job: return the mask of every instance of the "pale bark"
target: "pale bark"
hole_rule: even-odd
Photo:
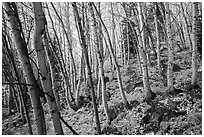
[[[54,93],[55,98],[57,105],[58,109],[60,109],[60,99],[58,91],[60,84],[61,79],[59,78],[60,74],[60,73],[57,66],[56,65],[57,62],[58,64],[57,59],[56,61],[54,55],[49,47],[49,43],[46,35],[45,34],[43,39],[45,44],[46,52],[49,56],[48,55],[49,60],[49,64],[51,76],[52,82],[52,89]]]
[[[197,80],[197,62],[196,64],[197,60],[197,51],[198,43],[197,36],[198,30],[197,32],[198,18],[198,4],[197,2],[193,2],[193,28],[192,32],[193,32],[192,51],[192,77],[191,84],[194,85],[196,84]]]
[[[127,100],[125,93],[123,89],[121,76],[120,71],[120,69],[116,60],[116,58],[113,51],[112,45],[108,31],[100,15],[97,10],[96,5],[95,7],[94,3],[92,3],[97,15],[98,15],[99,18],[102,25],[104,29],[108,39],[108,44],[109,42],[108,47],[109,51],[111,55],[111,58],[114,64],[115,68],[117,72],[117,76],[119,87],[123,102],[128,109],[130,106]]]
[[[19,96],[20,102],[25,112],[25,115],[26,121],[28,124],[28,128],[30,135],[33,135],[31,124],[28,111],[25,100],[25,97],[23,95],[23,89],[22,85],[19,85]],[[16,78],[19,84],[21,82],[18,70],[17,69],[17,68],[14,57],[16,55],[13,55],[13,54],[9,52],[9,48],[6,40],[6,36],[2,35],[3,41],[4,43],[5,41],[5,45],[11,60],[13,68],[14,68],[14,73],[15,71]],[[24,118],[24,116],[22,110],[21,111],[22,114],[21,118],[22,116],[22,122]]]
[[[100,50],[101,50],[99,46],[99,40],[97,34],[97,28],[98,30],[96,23],[97,23],[95,17],[93,8],[91,4],[90,5],[90,10],[93,20],[93,24],[94,34],[93,34],[95,38],[94,41],[95,39],[96,45],[97,55],[99,63],[100,78],[101,82],[102,94],[102,102],[104,107],[104,111],[106,115],[107,119],[107,123],[111,124],[110,123],[111,121],[109,112],[108,107],[106,93],[106,84],[104,80],[104,76],[105,78],[104,74],[103,63],[102,56]],[[99,88],[98,89],[99,91]]]
[[[71,45],[73,45],[73,40],[71,39],[73,39],[71,31],[70,22],[69,16],[70,16],[69,4],[68,2],[66,8],[67,6],[67,8],[65,12],[66,12],[66,22],[67,34],[65,33],[67,35],[68,35],[70,43],[69,49],[69,53],[71,54],[69,54],[71,62],[70,60],[70,71],[72,76],[71,78],[73,89],[73,91],[75,91],[77,87],[76,88],[77,83],[76,85],[77,72],[76,69],[76,65],[74,61],[74,58],[72,49]],[[67,39],[67,36],[66,37]]]
[[[145,36],[147,35],[146,30],[145,22],[143,21],[147,20],[145,18],[145,14],[143,13],[144,12],[142,11],[146,9],[143,9],[143,4],[144,5],[146,4],[144,3],[139,2],[138,7],[139,15],[140,23],[139,27],[140,26],[141,35],[143,44],[144,51],[146,56],[147,56],[147,66],[149,64],[150,60],[149,59],[149,55],[147,46],[146,41],[147,37]]]
[[[142,67],[141,63],[142,65],[140,55],[138,43],[140,42],[137,40],[137,33],[136,35],[135,30],[131,23],[132,22],[129,22],[131,29],[133,32],[134,36],[133,39],[134,37],[133,43],[134,47],[135,47],[138,60],[138,62],[140,69],[140,73],[143,73]],[[133,20],[133,22],[134,22],[134,21]],[[137,41],[139,42],[136,42]]]
[[[34,113],[37,130],[37,134],[40,135],[46,134],[46,127],[44,114],[42,106],[40,99],[40,94],[41,96],[42,92],[38,86],[37,82],[34,76],[33,72],[29,59],[27,48],[26,44],[25,39],[22,38],[21,33],[20,24],[18,16],[16,13],[18,13],[16,5],[13,3],[4,3],[4,7],[5,7],[10,24],[12,28],[12,32],[14,37],[15,44],[16,44],[22,65],[24,71],[26,82],[26,83],[34,86],[28,86],[28,89],[30,93],[31,99],[32,104],[34,108]]]
[[[51,4],[60,22],[62,26],[63,31],[66,37],[68,44],[68,49],[70,57],[70,60],[72,63],[74,74],[75,72],[74,77],[77,77],[76,76],[76,68],[73,55],[72,50],[72,43],[70,41],[69,36],[65,28],[66,28],[66,27],[63,21],[62,20],[62,19],[59,15],[56,9],[53,4],[52,2]],[[70,90],[68,92],[69,95],[72,99],[73,101],[74,99],[71,93],[71,88],[69,84],[67,86]],[[69,81],[67,80],[66,80],[67,82]],[[74,81],[76,80],[72,81],[75,83]],[[73,78],[75,79],[77,78],[75,78]]]
[[[81,40],[81,46],[83,50],[84,54],[85,62],[88,74],[88,76],[90,87],[92,98],[94,110],[95,118],[96,122],[96,126],[98,134],[101,134],[101,130],[99,118],[97,105],[96,103],[96,99],[94,89],[93,81],[92,79],[91,68],[88,58],[88,53],[87,49],[86,40],[83,32],[82,25],[80,20],[81,20],[79,16],[78,10],[75,2],[73,2],[72,5],[74,9],[75,10],[73,10],[76,17],[77,21],[76,23],[78,24],[79,32]]]
[[[112,40],[112,46],[114,55],[117,56],[116,51],[116,42],[115,35],[116,31],[115,33],[116,24],[115,26],[115,20],[113,15],[114,13],[113,8],[113,4],[114,3],[110,2],[111,6],[111,18],[112,22],[111,26],[112,24],[111,30],[112,34],[111,32],[112,36],[111,38]],[[112,65],[112,77],[114,77],[114,65]],[[112,63],[113,64],[114,64],[112,60],[111,59]]]
[[[147,58],[146,53],[144,48],[145,48],[144,44],[144,40],[142,36],[139,24],[139,21],[136,15],[135,11],[134,10],[133,22],[134,22],[136,26],[136,30],[139,44],[138,45],[139,52],[140,58],[143,61],[141,62],[142,66],[141,64],[143,75],[143,80],[144,90],[146,94],[145,99],[145,101],[149,102],[152,97],[152,92],[150,88],[149,79],[148,71],[147,62]]]
[[[170,92],[174,90],[173,83],[173,67],[174,55],[173,51],[174,52],[173,42],[172,35],[172,31],[171,31],[172,29],[170,17],[170,13],[169,4],[168,2],[165,3],[166,15],[166,25],[167,31],[168,51],[168,60],[167,75],[167,82],[168,88]]]
[[[126,33],[127,37],[127,43],[128,51],[127,60],[127,64],[126,65],[130,64],[129,63],[130,57],[130,50],[129,37],[129,32],[128,34],[129,30],[129,27],[127,25],[127,35]]]
[[[52,85],[51,74],[49,73],[49,69],[46,58],[46,53],[44,48],[42,38],[44,34],[45,36],[45,31],[46,19],[42,8],[42,4],[38,2],[34,2],[33,5],[34,9],[35,21],[34,43],[35,49],[37,54],[37,58],[39,69],[41,73],[41,81],[44,91],[45,91],[48,102],[51,115],[52,116],[55,133],[58,135],[63,135],[63,131],[60,120],[59,113],[59,109],[58,109],[54,94],[52,89]]]
[[[188,22],[185,14],[184,9],[182,2],[179,4],[181,5],[182,13],[184,18],[186,31],[187,31],[188,40],[190,45],[189,46],[191,52],[192,50],[192,45],[193,47],[191,37],[188,25]]]
[[[84,56],[82,51],[82,53],[80,65],[79,72],[79,77],[76,90],[75,97],[75,102],[77,107],[79,108],[80,107],[79,100],[80,87],[83,81],[82,80],[83,71],[84,65]]]
[[[69,107],[76,111],[77,109],[77,107],[73,104],[72,103],[70,99],[70,96],[73,101],[72,93],[71,95],[71,89],[69,79],[69,77],[65,67],[66,66],[63,57],[62,59],[62,54],[60,49],[60,57],[58,55],[57,56],[55,52],[53,52],[55,55],[58,61],[58,63],[61,65],[59,65],[64,78],[64,81],[66,85],[65,84],[66,94],[67,94],[66,97]],[[53,31],[57,40],[57,41],[58,44],[56,45],[60,46],[59,40],[57,34],[57,33],[54,27],[54,21],[53,21],[49,10],[47,7],[48,14],[50,18],[51,23],[53,27]],[[54,45],[51,43],[52,48],[54,48],[55,45]],[[49,39],[51,39],[50,36]],[[48,35],[49,37],[49,32]],[[59,46],[58,48],[60,48]],[[61,59],[59,58],[61,57]]]

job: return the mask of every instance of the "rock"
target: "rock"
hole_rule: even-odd
[[[173,72],[178,72],[182,69],[179,65],[175,64],[173,64]]]
[[[151,117],[148,113],[147,115],[146,115],[141,119],[141,123],[144,124],[148,124]]]
[[[174,88],[174,90],[169,92],[167,92],[171,95],[176,95],[180,93],[184,92],[184,91],[180,89]]]
[[[199,113],[195,113],[188,116],[188,121],[189,123],[193,123],[194,125],[198,125],[202,123],[202,112],[197,112]]]
[[[104,79],[105,84],[106,83],[109,82],[109,77],[105,76]]]

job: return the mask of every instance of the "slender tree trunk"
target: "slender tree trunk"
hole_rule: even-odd
[[[28,52],[26,44],[25,39],[22,38],[22,31],[17,12],[17,8],[15,4],[16,3],[4,3],[4,6],[6,10],[7,15],[9,19],[10,24],[12,28],[12,31],[14,38],[18,51],[25,75],[26,83],[34,86],[29,86],[28,88],[30,93],[32,104],[34,108],[34,112],[35,120],[37,128],[37,134],[40,135],[46,134],[46,127],[44,115],[42,105],[40,99],[40,95],[42,95],[42,92],[38,86],[37,82],[34,76],[33,72],[29,59]]]
[[[157,53],[157,66],[159,70],[160,75],[161,73],[161,69],[160,54],[160,35],[158,27],[159,27],[158,24],[158,20],[157,16],[156,11],[160,9],[157,9],[158,6],[156,4],[158,3],[155,3],[155,8],[153,9],[155,9],[154,16],[155,27],[156,33],[156,43],[157,47],[156,45]]]
[[[168,61],[167,76],[167,83],[169,91],[173,91],[174,90],[173,83],[173,67],[174,55],[173,51],[174,52],[173,42],[172,35],[172,31],[171,31],[172,29],[170,17],[170,15],[169,2],[167,2],[165,3],[166,13],[166,20],[167,34],[168,44],[167,42],[168,46]]]
[[[33,135],[32,129],[29,116],[28,109],[27,110],[25,99],[23,95],[23,89],[21,85],[19,85],[19,98],[23,108],[25,112],[26,122],[28,123],[28,127],[30,135]],[[18,83],[22,83],[21,82],[18,71],[16,66],[15,61],[13,57],[15,56],[13,55],[9,52],[9,49],[7,43],[6,38],[3,34],[2,36],[3,38],[3,42],[5,42],[5,45],[6,47],[11,60],[13,68],[14,68],[14,70]],[[23,114],[22,115],[22,121],[24,116],[23,115]],[[22,113],[24,113],[22,111],[21,109],[21,113]]]
[[[76,95],[75,100],[76,105],[79,109],[80,106],[79,101],[79,95],[80,87],[83,81],[82,79],[84,64],[84,56],[82,51],[81,61],[79,71],[79,77],[77,85],[76,93],[75,97]]]
[[[13,113],[15,109],[14,106],[14,88],[13,90],[11,86],[9,86],[9,96],[8,105],[8,109],[9,115],[13,114],[15,113]]]
[[[72,45],[70,41],[69,36],[65,28],[66,28],[62,20],[62,17],[61,19],[56,9],[53,4],[52,2],[51,4],[59,20],[62,25],[63,31],[66,37],[68,44],[68,50],[70,55],[70,59],[72,63],[74,72],[75,72],[75,76],[74,77],[76,76],[76,67],[74,61],[74,59],[72,51],[72,46],[71,48]],[[67,86],[70,90],[67,92],[69,92],[69,96],[70,96],[72,100],[74,100],[73,95],[72,97],[71,90],[70,85],[67,85]]]
[[[136,54],[138,59],[139,69],[140,67],[140,73],[143,73],[141,59],[139,49],[139,45],[138,47],[139,42],[135,42],[138,41],[137,38],[137,33],[136,33],[134,28],[131,23],[129,23],[131,27],[132,32],[133,30],[134,37],[133,35],[134,41],[133,39],[133,44],[136,50]]]
[[[135,11],[133,11],[134,13],[133,20],[136,26],[136,30],[139,43],[138,46],[140,57],[142,61],[141,65],[142,67],[143,76],[143,80],[144,90],[146,94],[145,99],[145,101],[149,102],[152,98],[153,93],[150,88],[149,80],[148,71],[147,62],[147,58],[146,53],[144,47],[146,47],[142,44],[144,44],[144,40],[141,33],[140,34],[139,24]]]
[[[65,90],[67,94],[66,98],[68,103],[69,107],[76,111],[77,109],[77,107],[73,104],[72,103],[70,99],[70,96],[73,101],[74,98],[72,96],[71,91],[69,79],[65,66],[66,66],[63,57],[62,59],[62,55],[60,51],[60,57],[54,52],[52,52],[56,55],[55,56],[57,59],[60,65],[60,68],[63,75],[65,84],[66,84],[65,86]],[[60,45],[56,30],[55,30],[54,26],[54,22],[53,21],[49,10],[48,9],[48,14],[50,18],[54,33],[57,40],[58,46]],[[51,43],[51,45],[54,51],[54,46],[56,46]],[[50,40],[51,42],[51,39],[49,35],[49,33],[47,33],[49,37],[48,37]],[[60,48],[59,50],[61,51]],[[61,60],[60,58],[61,56]]]
[[[120,71],[120,69],[116,60],[116,58],[113,51],[112,46],[112,45],[108,31],[100,15],[97,10],[95,5],[94,4],[93,2],[92,4],[99,18],[102,25],[103,26],[108,39],[109,44],[108,45],[109,51],[111,55],[111,57],[117,72],[117,76],[119,87],[123,101],[123,102],[128,109],[130,106],[127,100],[125,93],[123,89],[121,76]]]
[[[182,13],[184,18],[186,30],[187,32],[188,40],[190,45],[189,46],[191,52],[192,50],[192,45],[193,47],[192,42],[189,29],[188,24],[187,18],[186,18],[183,5],[181,1],[180,6],[181,4]]]
[[[120,52],[121,64],[124,64],[123,57],[123,44],[124,40],[122,32],[123,30],[122,31],[122,26],[120,26],[120,34],[121,32],[120,39]]]
[[[128,51],[127,60],[127,64],[126,65],[130,64],[129,63],[130,57],[130,46],[129,39],[130,41],[129,36],[129,27],[127,25],[127,43]]]
[[[93,34],[95,37],[94,41],[95,40],[96,42],[96,47],[98,55],[97,58],[98,56],[99,65],[100,77],[102,88],[102,101],[104,108],[105,113],[107,117],[107,122],[109,125],[111,121],[109,112],[108,107],[106,93],[106,84],[104,80],[105,75],[104,77],[103,61],[102,56],[100,50],[101,50],[99,46],[99,40],[97,36],[97,29],[98,29],[96,25],[96,21],[93,8],[91,4],[90,5],[90,10],[93,20],[93,24],[94,34]],[[98,89],[99,91],[99,88]]]
[[[146,3],[139,2],[138,6],[139,10],[140,25],[141,34],[143,45],[144,50],[145,54],[147,57],[147,64],[148,66],[150,62],[148,49],[146,43],[146,38],[147,40],[146,33],[146,28],[144,20],[145,21],[146,20],[144,16],[146,14],[143,14],[143,7],[142,9],[143,6],[141,5]]]
[[[73,45],[72,38],[71,30],[70,25],[69,15],[70,13],[69,8],[69,4],[66,6],[67,8],[66,12],[67,16],[67,21],[66,19],[67,23],[66,22],[67,30],[67,34],[70,39],[69,42],[70,40],[70,44],[69,48],[70,54],[69,53],[70,57],[71,62],[70,60],[71,77],[72,76],[71,78],[73,87],[73,91],[77,90],[76,89],[76,84],[77,86],[76,81],[77,75],[76,66],[76,65],[74,61],[74,58],[72,49],[71,45]],[[72,72],[73,70],[73,74]]]
[[[34,43],[35,49],[36,49],[38,64],[42,76],[41,78],[41,82],[47,98],[50,109],[50,111],[53,121],[54,128],[57,135],[63,135],[63,130],[61,124],[59,115],[59,111],[52,88],[51,73],[50,75],[49,70],[48,63],[46,63],[46,53],[44,48],[42,39],[43,35],[46,35],[45,32],[46,19],[42,8],[42,4],[38,2],[34,2],[33,5],[34,9],[35,21]]]
[[[125,59],[127,59],[126,54],[126,50],[125,46],[126,48],[125,38],[123,34],[123,46],[122,44],[123,48],[122,47],[123,51],[123,64],[126,65],[127,64],[127,60]],[[126,33],[127,33],[127,32],[126,31]]]
[[[113,14],[114,14],[113,11],[113,4],[114,3],[110,2],[111,6],[111,15],[112,25],[111,29],[112,33],[112,44],[113,52],[116,58],[117,55],[116,54],[116,46],[115,33],[116,33],[115,30],[115,22]],[[112,75],[114,78],[114,71],[115,73],[114,69],[115,71],[114,65],[113,65],[112,66]],[[112,64],[113,64],[114,64],[112,59],[111,58]]]
[[[83,31],[80,19],[78,12],[78,10],[75,2],[73,2],[72,5],[74,9],[74,13],[78,22],[77,21],[78,25],[80,34],[81,42],[82,42],[81,44],[84,54],[86,66],[88,73],[88,77],[90,84],[91,89],[90,87],[90,89],[91,91],[93,104],[95,116],[96,123],[97,129],[98,134],[101,134],[101,130],[99,118],[98,111],[97,107],[95,94],[94,90],[93,79],[92,81],[91,67],[89,63],[88,57],[88,53],[87,48],[86,41]]]
[[[192,79],[191,84],[194,85],[196,84],[197,80],[197,62],[196,64],[197,60],[197,51],[198,43],[197,36],[198,30],[197,32],[198,18],[198,4],[197,2],[193,2],[193,38],[192,45],[193,43],[192,48]]]
[[[47,35],[46,36],[45,34],[43,39],[45,44],[46,52],[49,56],[48,55],[49,60],[49,64],[51,76],[52,82],[52,89],[54,94],[58,109],[60,109],[60,102],[59,89],[60,83],[62,80],[58,66],[56,65],[58,62],[55,57],[49,46],[49,44],[48,40]]]
[[[15,91],[14,94],[14,102],[17,110],[21,115],[22,123],[25,123],[24,110],[22,102],[22,99],[20,95],[20,89],[18,86],[16,90],[13,91]]]

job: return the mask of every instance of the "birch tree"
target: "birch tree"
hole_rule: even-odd
[[[107,118],[107,122],[109,125],[111,121],[109,112],[108,107],[106,93],[106,84],[104,80],[104,71],[103,66],[102,53],[100,51],[99,42],[97,30],[98,30],[97,25],[96,19],[95,17],[93,8],[91,4],[89,2],[90,6],[90,10],[93,20],[93,24],[94,34],[93,34],[95,38],[94,40],[95,40],[96,45],[97,55],[99,63],[100,79],[101,79],[102,91],[102,101],[104,108],[105,113]]]
[[[183,16],[185,23],[185,28],[187,33],[189,44],[190,51],[192,48],[192,42],[189,29],[188,25],[189,27],[188,23],[189,24],[187,20],[187,18],[184,11],[183,3],[181,1],[180,4]]]
[[[143,81],[144,89],[146,96],[145,94],[145,98],[144,100],[148,102],[153,98],[153,93],[150,88],[149,80],[148,71],[147,63],[147,59],[144,43],[144,37],[142,37],[141,31],[143,30],[140,30],[140,25],[138,17],[135,10],[133,10],[134,15],[133,16],[133,22],[135,23],[136,27],[136,31],[138,39],[139,44],[138,45],[139,53],[141,60],[141,64],[143,76]]]
[[[170,19],[170,15],[169,2],[167,2],[165,3],[166,15],[166,22],[167,34],[168,54],[168,60],[167,75],[167,82],[168,88],[170,92],[174,90],[173,83],[173,67],[174,55],[173,51],[174,52],[173,44],[172,33],[171,29],[172,29],[171,21]]]
[[[71,89],[70,85],[69,78],[67,71],[65,67],[65,65],[66,67],[65,62],[63,58],[62,53],[60,49],[60,44],[58,36],[56,30],[54,26],[54,22],[51,16],[51,14],[48,8],[47,8],[48,14],[49,15],[52,26],[52,29],[56,38],[57,43],[58,44],[54,45],[56,43],[50,43],[54,54],[59,64],[61,71],[63,75],[65,84],[66,84],[65,86],[65,90],[67,94],[66,98],[68,103],[69,107],[76,111],[78,108],[77,109],[76,105],[72,104],[72,101],[71,100],[72,99],[73,100],[72,94],[71,93]],[[56,49],[54,49],[56,45],[58,46],[60,53],[59,51],[59,55],[56,54],[54,50]],[[52,38],[48,37],[50,40],[51,42],[51,39]],[[48,30],[47,28],[47,32],[49,32]],[[49,33],[47,33],[48,35],[49,37]],[[70,99],[70,96],[72,98]],[[46,6],[48,7],[48,5]]]
[[[75,2],[73,2],[72,5],[74,9],[75,10],[73,10],[76,17],[79,30],[80,38],[82,43],[81,44],[84,54],[86,67],[87,68],[88,76],[90,87],[92,98],[94,110],[95,118],[96,122],[96,126],[98,134],[101,134],[101,130],[99,118],[97,105],[96,103],[96,99],[94,89],[93,81],[92,79],[91,68],[88,58],[88,54],[86,42],[85,36],[83,32],[81,21],[80,17],[79,16],[78,10]]]
[[[158,7],[156,2],[155,4],[154,2],[154,20],[155,24],[156,36],[156,42],[157,56],[157,66],[159,70],[159,73],[161,73],[161,69],[160,54],[160,38],[159,29],[158,26],[159,28],[158,23],[158,18],[156,12],[158,10],[160,10],[156,8]]]
[[[125,93],[123,89],[121,77],[120,70],[119,66],[116,60],[116,57],[115,57],[112,45],[110,38],[110,36],[106,27],[96,7],[93,2],[92,4],[96,12],[97,16],[98,16],[103,27],[107,36],[108,40],[108,45],[109,53],[111,54],[111,58],[113,62],[116,69],[118,82],[120,91],[122,98],[123,102],[128,109],[130,106],[127,100]]]
[[[34,113],[37,130],[37,134],[40,135],[47,134],[46,131],[46,127],[44,113],[40,99],[40,95],[42,95],[43,94],[37,83],[36,79],[35,79],[33,71],[30,62],[27,47],[25,40],[22,36],[22,32],[21,23],[18,14],[17,7],[15,3],[11,3],[7,2],[8,3],[3,3],[6,11],[7,16],[9,20],[11,28],[12,28],[12,32],[16,46],[17,47],[21,62],[24,71],[26,82],[28,85],[29,83],[28,89],[30,93],[31,99],[32,104],[34,108]]]
[[[54,128],[57,135],[63,135],[63,130],[61,124],[59,115],[59,111],[55,98],[52,88],[51,74],[48,72],[50,71],[49,68],[46,58],[46,53],[44,48],[42,38],[44,34],[45,36],[45,31],[46,19],[42,8],[42,4],[38,2],[34,2],[33,5],[34,9],[35,21],[34,43],[35,49],[37,54],[37,58],[38,64],[41,74],[41,82],[47,98],[50,109],[50,111],[53,121]]]
[[[193,34],[192,49],[192,79],[191,84],[194,85],[196,84],[197,80],[197,62],[196,64],[197,60],[197,50],[198,44],[197,33],[198,17],[198,4],[197,2],[193,2],[193,27],[192,25],[193,31],[192,29]]]
[[[25,98],[23,95],[23,86],[21,85],[19,85],[19,96],[20,102],[25,112],[26,122],[28,123],[28,127],[30,135],[33,135],[33,133],[30,120],[29,115],[28,109],[26,105]],[[15,62],[14,56],[9,50],[8,43],[7,45],[7,40],[5,35],[2,35],[3,44],[4,44],[6,48],[11,61],[12,65],[13,66],[17,81],[19,82],[17,83],[21,83],[20,74],[18,71],[17,66]],[[23,118],[24,120],[23,110],[21,110],[21,114],[22,120],[23,121],[24,121]],[[20,107],[20,109],[21,109],[21,105]]]

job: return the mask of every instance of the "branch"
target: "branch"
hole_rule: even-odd
[[[23,85],[28,86],[37,87],[39,87],[31,84],[21,83],[3,83],[1,84],[10,85]],[[54,102],[54,98],[50,95],[48,94],[50,93],[43,92],[41,89],[40,92],[50,97],[52,102],[53,100]]]
[[[23,83],[3,83],[1,84],[10,85],[21,85],[30,86],[37,87],[35,85]]]
[[[30,28],[30,30],[28,30],[28,35],[26,45],[28,45],[30,38],[31,32],[33,28],[33,24]],[[32,17],[32,22],[34,20]]]
[[[72,131],[74,135],[79,135],[70,125],[66,122],[60,114],[59,112],[59,114],[60,120]]]

